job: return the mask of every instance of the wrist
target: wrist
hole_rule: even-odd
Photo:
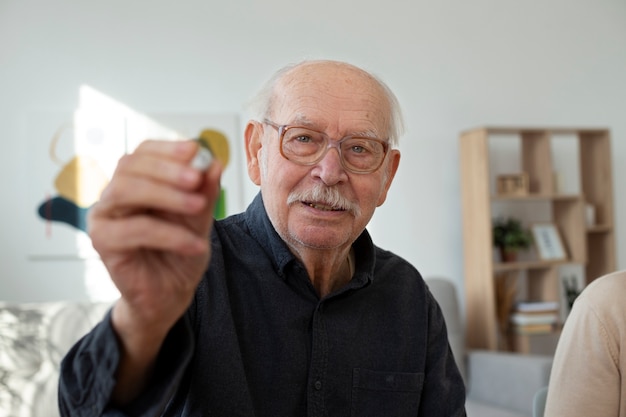
[[[164,320],[147,320],[144,316],[135,313],[125,300],[122,298],[113,307],[111,319],[113,328],[119,340],[124,355],[127,355],[135,360],[142,361],[142,359],[150,360],[150,358],[155,358],[163,341],[167,335],[171,326],[164,323]]]

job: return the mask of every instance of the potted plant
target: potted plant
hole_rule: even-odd
[[[493,225],[493,246],[499,248],[502,262],[508,262],[516,260],[518,251],[530,248],[532,241],[532,235],[529,230],[525,229],[522,225],[521,221],[512,217],[507,218],[501,217],[494,220]]]

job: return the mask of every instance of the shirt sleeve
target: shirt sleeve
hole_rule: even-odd
[[[432,295],[428,292],[429,322],[425,379],[419,415],[432,416],[466,417],[465,404],[466,391],[464,383],[449,344],[445,322],[442,311]]]
[[[64,417],[85,417],[104,416],[108,417],[137,416],[151,416],[160,415],[175,391],[182,378],[193,353],[193,337],[187,316],[182,317],[168,334],[157,359],[156,371],[143,393],[128,406],[122,410],[111,407],[109,403],[112,392],[115,386],[115,374],[120,358],[119,345],[111,323],[111,310],[104,319],[89,333],[73,346],[61,363],[58,397],[60,414]]]
[[[611,305],[611,300],[594,300],[585,290],[575,303],[567,319],[558,343],[551,372],[545,412],[545,417],[562,416],[576,417],[599,416],[619,416],[620,388],[620,373],[617,356],[618,346],[603,313],[604,304]]]

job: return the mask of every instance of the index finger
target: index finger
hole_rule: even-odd
[[[163,140],[147,139],[140,143],[133,153],[146,154],[156,157],[166,158],[181,162],[189,163],[200,145],[194,140],[180,140],[176,141],[168,140]]]

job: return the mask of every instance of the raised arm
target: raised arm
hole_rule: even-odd
[[[162,344],[169,331],[189,307],[196,288],[208,264],[210,257],[209,233],[212,226],[214,205],[218,195],[221,170],[219,163],[213,164],[206,173],[190,167],[189,162],[199,146],[194,142],[146,141],[139,146],[135,152],[121,159],[110,183],[103,193],[101,199],[89,213],[89,234],[121,296],[112,311],[111,320],[120,348],[120,362],[115,376],[116,382],[111,399],[113,405],[122,406],[136,398],[145,387]]]

